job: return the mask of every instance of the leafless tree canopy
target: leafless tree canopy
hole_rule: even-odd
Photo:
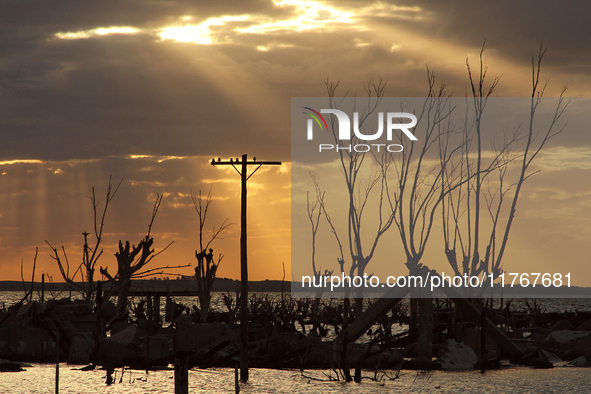
[[[65,247],[62,245],[61,249],[63,261],[57,249],[46,240],[52,252],[51,256],[57,263],[61,274],[64,280],[74,287],[78,289],[82,295],[84,300],[90,304],[94,303],[94,297],[96,286],[94,279],[94,275],[97,261],[102,256],[103,250],[100,246],[101,245],[106,216],[109,205],[115,196],[122,182],[122,179],[114,188],[110,177],[109,179],[103,210],[100,209],[100,202],[97,197],[94,186],[92,189],[92,195],[88,197],[91,201],[93,209],[94,246],[89,245],[89,237],[90,233],[86,232],[82,234],[84,238],[82,260],[71,275],[70,270],[70,266]],[[80,274],[80,283],[76,282],[76,276]]]
[[[552,118],[548,124],[542,126],[541,131],[535,131],[534,124],[536,111],[541,102],[547,82],[540,87],[540,73],[542,60],[546,51],[541,45],[537,59],[532,57],[532,87],[528,127],[516,127],[510,132],[505,134],[503,140],[494,146],[492,158],[485,160],[483,156],[483,128],[481,120],[486,110],[488,100],[501,78],[496,76],[487,88],[486,83],[487,68],[483,59],[484,46],[479,57],[480,74],[476,82],[468,59],[466,63],[471,84],[472,100],[468,110],[473,111],[474,122],[464,124],[462,132],[463,146],[458,164],[460,169],[459,175],[453,173],[454,169],[445,168],[445,200],[442,206],[442,222],[444,231],[445,255],[456,275],[478,276],[492,274],[494,278],[502,273],[502,259],[508,243],[510,231],[514,220],[519,197],[525,181],[536,173],[529,170],[531,164],[549,140],[561,133],[565,129],[557,124],[568,104],[563,98],[564,88],[560,96]],[[447,180],[454,176],[460,176],[460,186],[452,190],[451,185]],[[510,177],[510,173],[518,175]]]
[[[541,64],[546,50],[541,46],[537,58],[532,58],[532,85],[529,124],[506,132],[501,136],[495,132],[496,141],[485,141],[482,121],[489,100],[502,78],[498,77],[489,78],[482,45],[477,72],[467,58],[466,63],[470,87],[465,102],[465,119],[458,125],[454,113],[458,100],[452,101],[444,83],[437,85],[435,73],[427,67],[428,92],[422,106],[415,111],[417,123],[413,131],[419,140],[405,146],[401,152],[392,153],[386,150],[379,153],[337,149],[348,198],[347,235],[338,234],[324,205],[325,195],[316,174],[311,173],[316,195],[315,201],[307,200],[307,210],[312,232],[312,266],[315,276],[320,272],[315,258],[317,233],[322,212],[335,237],[341,255],[337,259],[342,272],[349,265],[349,274],[363,276],[382,236],[394,224],[406,257],[405,263],[410,272],[422,269],[421,261],[434,226],[442,228],[446,259],[457,276],[479,276],[484,273],[494,278],[502,273],[502,259],[506,249],[520,193],[526,180],[534,174],[529,167],[548,142],[564,130],[557,124],[568,104],[561,93],[552,118],[546,125],[533,125],[546,85],[540,79]],[[382,80],[372,80],[365,87],[366,99],[362,108],[357,108],[360,128],[378,106],[384,95],[386,82]],[[327,82],[326,87],[331,108],[339,108],[341,102],[335,97],[339,82]],[[363,225],[363,213],[374,216],[375,229]],[[339,143],[337,123],[331,114],[331,129],[335,143]],[[379,171],[363,173],[364,164],[370,163]],[[372,193],[377,197],[375,204],[367,204]],[[351,139],[351,147],[357,142],[355,134]],[[401,144],[404,137],[399,135]]]
[[[219,265],[223,259],[223,255],[219,254],[216,262],[214,257],[213,250],[210,246],[215,239],[219,239],[221,235],[232,223],[228,223],[228,219],[225,219],[217,229],[213,227],[210,235],[204,242],[204,231],[211,203],[214,201],[210,189],[207,196],[204,199],[200,190],[198,194],[192,193],[192,200],[199,219],[199,250],[195,251],[197,262],[195,269],[195,275],[197,280],[198,290],[198,297],[200,302],[201,312],[201,320],[206,323],[207,319],[211,297],[211,288],[214,282]]]
[[[137,245],[131,245],[129,241],[125,241],[125,246],[121,240],[119,241],[118,252],[114,253],[117,260],[118,268],[116,275],[112,275],[108,272],[108,268],[101,267],[100,272],[111,282],[115,284],[106,298],[107,301],[116,291],[118,295],[117,310],[118,313],[124,313],[127,308],[127,297],[132,279],[139,279],[154,275],[163,274],[169,269],[188,267],[189,265],[162,266],[147,269],[146,265],[152,261],[157,256],[164,252],[174,241],[171,242],[161,250],[157,252],[152,248],[154,240],[150,233],[162,201],[162,196],[158,195],[155,200],[146,236]]]

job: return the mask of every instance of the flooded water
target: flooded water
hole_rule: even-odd
[[[591,393],[590,369],[561,366],[550,370],[538,370],[521,367],[516,367],[482,373],[476,371],[468,372],[448,372],[438,371],[425,375],[412,371],[402,371],[398,379],[391,380],[387,377],[380,381],[364,380],[361,384],[329,381],[326,375],[329,371],[308,371],[251,369],[249,382],[241,385],[241,393],[383,393],[387,392],[412,393]],[[150,372],[125,370],[121,379],[121,370],[117,370],[116,383],[110,386],[105,385],[105,372],[101,370],[89,371],[73,370],[70,365],[60,364],[59,393],[113,393],[174,393],[174,371],[156,371]],[[0,393],[21,393],[42,394],[55,392],[55,365],[34,364],[24,372],[0,373]],[[189,393],[234,393],[234,369],[224,369],[189,370]],[[387,372],[391,378],[395,375],[394,371]]]
[[[369,380],[374,375],[368,371],[362,384],[329,381],[330,370],[317,370],[307,371],[255,369],[250,370],[250,382],[241,385],[241,393],[381,393],[388,392],[411,393],[581,393],[591,393],[591,369],[571,367],[559,367],[548,370],[538,370],[522,367],[511,367],[482,374],[477,371],[467,372],[449,372],[437,371],[427,374],[419,374],[414,371],[402,371],[399,377],[392,380],[396,375],[395,371],[380,373],[378,381]],[[172,370],[156,371],[116,370],[115,383],[110,386],[105,385],[106,374],[104,370],[80,371],[67,364],[61,364],[59,374],[60,393],[174,393],[174,374]],[[0,373],[0,394],[17,393],[55,393],[55,364],[31,364],[24,372]],[[226,368],[213,368],[205,370],[189,370],[189,393],[234,393],[234,370]],[[552,299],[541,302],[543,312],[591,311],[591,299]],[[0,309],[3,302],[8,307],[22,298],[23,292],[0,292]],[[214,310],[225,311],[221,293],[213,293],[212,306]],[[196,297],[178,297],[174,300],[189,306],[198,303]],[[514,300],[514,308],[526,308],[523,300]],[[161,312],[164,316],[164,302]]]
[[[591,311],[591,298],[575,298],[573,299],[563,298],[557,299],[538,299],[534,300],[535,305],[540,307],[540,312],[590,311]],[[4,304],[6,308],[21,300],[24,295],[24,291],[0,291],[0,311]],[[220,312],[226,312],[227,310],[225,306],[223,296],[227,293],[219,292],[212,292],[211,309]],[[172,297],[176,302],[181,303],[186,306],[198,305],[198,297],[189,296]],[[515,298],[511,304],[513,309],[517,311],[527,311],[526,299],[519,299]],[[271,293],[250,293],[259,296],[267,296],[272,299],[278,299],[282,293]],[[163,299],[161,302],[161,315],[164,316],[165,310],[165,303]],[[63,298],[69,295],[65,292],[61,292],[58,298]],[[71,295],[73,299],[77,298],[77,294],[74,291]],[[498,307],[498,299],[495,299],[495,307]],[[533,300],[527,300],[531,306]],[[34,299],[39,298],[37,294]],[[330,300],[322,300],[327,302]],[[117,298],[114,298],[115,303]],[[505,302],[509,300],[505,299]]]
[[[2,310],[3,304],[6,308],[20,301],[24,295],[24,291],[0,291],[0,310]],[[224,304],[223,295],[226,293],[220,292],[212,292],[211,307],[212,310],[220,312],[226,312],[227,310]],[[186,306],[199,305],[198,297],[194,296],[182,296],[178,297],[172,297],[176,302],[181,303]],[[69,296],[68,292],[61,292],[55,295],[57,299],[68,298]],[[165,300],[163,299],[160,304],[161,306],[161,315],[164,316],[165,312]],[[269,293],[269,297],[274,298],[279,297],[281,293]],[[73,299],[80,299],[79,294],[72,292],[71,297]],[[34,293],[33,300],[40,300],[40,295]],[[131,298],[132,305],[138,302],[138,298]],[[51,295],[46,294],[45,299],[51,298]],[[116,303],[116,296],[111,299]],[[259,295],[263,295],[263,293],[253,293]]]

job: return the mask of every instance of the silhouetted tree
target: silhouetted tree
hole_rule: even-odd
[[[195,275],[198,287],[198,296],[200,304],[201,321],[206,323],[210,307],[211,295],[211,288],[215,280],[217,270],[223,258],[223,254],[219,254],[216,261],[213,254],[213,249],[209,247],[214,240],[219,237],[222,232],[233,223],[228,223],[228,218],[223,221],[219,228],[213,228],[208,241],[204,243],[204,230],[210,205],[214,200],[211,195],[211,187],[207,197],[203,198],[200,190],[198,195],[192,192],[192,198],[194,206],[199,218],[199,250],[195,251],[195,255],[198,263],[195,269]]]
[[[88,304],[93,304],[96,290],[96,285],[94,281],[94,276],[96,264],[104,251],[100,247],[102,238],[106,214],[110,203],[121,185],[121,180],[114,189],[110,177],[106,193],[104,206],[99,217],[99,202],[96,195],[94,186],[92,189],[92,195],[89,197],[92,203],[93,208],[94,228],[94,246],[89,245],[89,237],[90,233],[86,232],[82,233],[84,240],[82,251],[82,261],[77,267],[73,274],[70,276],[70,266],[65,247],[61,247],[65,264],[63,263],[59,251],[46,240],[52,251],[51,257],[57,262],[60,272],[64,280],[81,293],[83,298]],[[80,283],[75,281],[76,276],[79,272],[81,279]]]
[[[159,275],[168,274],[163,270],[188,267],[190,265],[165,266],[145,269],[147,264],[151,262],[153,258],[166,250],[174,241],[157,253],[152,247],[155,240],[151,236],[151,230],[163,197],[158,195],[154,204],[150,222],[146,236],[137,245],[131,245],[129,241],[125,241],[125,246],[120,239],[118,247],[119,251],[115,253],[118,266],[117,274],[113,276],[108,272],[108,268],[100,267],[100,272],[111,281],[114,285],[109,292],[105,300],[106,301],[116,293],[118,297],[117,306],[117,313],[122,314],[126,312],[127,308],[127,300],[132,279],[139,279],[154,275]]]
[[[446,258],[457,276],[480,276],[491,274],[496,278],[502,273],[502,261],[515,215],[517,203],[523,186],[527,179],[536,173],[529,171],[530,165],[548,141],[562,132],[564,127],[558,128],[557,123],[567,106],[563,97],[565,88],[561,93],[552,118],[545,126],[534,126],[536,110],[542,100],[547,82],[540,88],[540,73],[542,60],[546,51],[541,45],[537,60],[532,56],[532,86],[529,123],[525,131],[518,127],[498,146],[493,149],[492,159],[486,161],[483,152],[484,147],[482,119],[488,100],[500,80],[496,76],[487,88],[485,85],[487,70],[483,60],[484,45],[481,51],[479,60],[480,74],[476,81],[467,58],[466,62],[471,88],[472,98],[473,124],[465,126],[463,133],[464,141],[461,160],[463,182],[461,187],[448,191],[443,205],[442,214]],[[468,296],[481,296],[488,286],[483,286]],[[508,175],[509,168],[518,175],[511,180]],[[446,178],[457,176],[446,168]],[[510,209],[502,209],[510,202]]]
[[[343,174],[348,196],[347,224],[348,228],[346,244],[349,250],[347,257],[342,252],[342,245],[335,228],[331,225],[332,232],[336,236],[342,256],[338,259],[342,272],[344,272],[345,262],[350,259],[350,266],[348,275],[363,277],[367,267],[373,256],[382,235],[389,229],[393,222],[395,214],[395,207],[387,200],[387,180],[384,173],[380,174],[374,172],[365,178],[362,178],[363,171],[367,171],[368,161],[374,160],[377,156],[363,152],[359,152],[354,149],[338,149],[341,168]],[[380,78],[376,81],[372,79],[364,87],[367,98],[367,106],[363,107],[359,115],[358,126],[359,130],[363,130],[369,117],[376,111],[382,100],[386,86],[386,82]],[[375,214],[379,219],[378,225],[369,230],[374,234],[369,238],[362,231],[364,209],[370,197],[374,192],[378,196],[379,202],[376,209]],[[339,102],[335,98],[339,82],[330,82],[326,80],[325,82],[331,108],[338,109]],[[330,127],[335,144],[339,143],[339,128],[334,120],[335,116],[331,114],[330,118],[331,122]],[[356,315],[361,313],[363,305],[363,291],[361,288],[356,295],[355,310]],[[352,147],[361,140],[355,133],[351,138],[350,143]],[[348,289],[346,288],[345,301],[347,307],[348,299]],[[364,243],[364,239],[371,239]]]

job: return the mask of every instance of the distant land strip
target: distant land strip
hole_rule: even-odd
[[[164,280],[132,280],[130,291],[130,297],[134,292],[146,292],[150,291],[159,292],[197,292],[197,284],[196,280],[181,279],[177,280],[166,279]],[[249,281],[249,292],[279,292],[283,291],[287,292],[291,292],[291,285],[289,281],[274,280],[266,280],[262,281]],[[240,281],[226,278],[216,278],[212,286],[212,291],[227,292],[234,293],[239,290],[240,285]],[[30,291],[31,287],[31,281],[0,281],[0,291]],[[52,291],[57,292],[69,291],[70,287],[73,292],[78,291],[75,287],[65,282],[45,282],[44,289],[47,294]],[[33,286],[34,292],[41,292],[41,282],[36,281]],[[103,290],[110,289],[111,284],[107,282],[103,282]]]
[[[552,287],[546,288],[540,286],[532,287],[524,287],[518,286],[501,288],[496,286],[493,294],[485,293],[484,297],[508,298],[591,298],[591,288],[587,287],[565,286],[556,288]],[[302,282],[295,282],[276,280],[266,280],[262,281],[249,281],[248,292],[278,293],[282,292],[291,293],[297,298],[314,298],[320,295],[325,298],[343,298],[345,294],[342,288],[331,291],[330,286],[320,289],[310,285],[302,285]],[[142,296],[156,293],[160,295],[189,296],[196,296],[198,292],[196,280],[185,277],[180,279],[142,280],[132,280],[129,296]],[[210,291],[217,292],[228,292],[233,294],[240,290],[240,281],[226,278],[216,278]],[[0,281],[0,291],[10,291],[26,293],[31,290],[31,281]],[[45,297],[51,297],[51,293],[68,292],[77,293],[78,289],[65,282],[45,282]],[[389,289],[383,284],[376,288],[363,288],[364,295],[374,299],[384,296],[391,297],[386,294]],[[41,282],[36,281],[32,287],[35,294],[41,293]],[[446,297],[438,290],[428,294],[434,297]],[[103,291],[110,290],[112,284],[108,282],[103,282]]]

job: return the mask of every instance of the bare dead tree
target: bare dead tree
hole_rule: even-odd
[[[339,255],[336,259],[339,267],[339,272],[344,275],[345,272],[345,261],[344,248],[338,233],[330,215],[326,209],[324,199],[325,194],[321,189],[319,185],[319,180],[317,174],[310,172],[311,177],[314,184],[318,206],[318,216],[322,212],[324,217],[330,228],[339,249]],[[348,325],[350,317],[350,310],[351,308],[348,288],[345,288],[345,295],[343,301],[343,329]],[[321,269],[316,270],[315,265],[315,249],[314,247],[313,260],[313,268],[317,281],[322,277],[321,273]],[[314,224],[314,219],[310,218],[313,231],[313,245],[315,245],[315,236],[317,232],[317,227],[318,223]],[[333,274],[334,270],[325,269],[324,274],[329,276]],[[354,274],[355,266],[351,265],[348,275],[350,276]],[[320,297],[322,293],[317,293],[315,302],[319,303],[318,297]],[[309,215],[309,217],[313,216],[313,210]],[[323,291],[322,286],[317,290]]]
[[[36,247],[36,250],[33,262],[31,282],[31,287],[29,292],[28,292],[25,284],[24,275],[23,268],[24,270],[24,260],[21,260],[21,272],[20,270],[22,285],[23,283],[23,289],[25,293],[26,296],[30,294],[30,298],[28,299],[29,303],[33,301],[33,295],[34,285],[35,275],[36,265],[38,254],[38,247]]]
[[[414,111],[418,121],[413,130],[417,140],[407,145],[403,151],[395,154],[384,152],[380,161],[384,179],[390,170],[395,178],[392,189],[388,189],[388,199],[396,206],[394,219],[399,237],[405,254],[405,264],[412,276],[425,276],[425,270],[420,262],[424,255],[433,228],[434,218],[443,197],[441,191],[444,180],[445,169],[453,165],[453,158],[461,148],[450,143],[455,131],[451,116],[454,110],[450,97],[446,93],[444,83],[437,88],[435,73],[427,67],[428,94],[421,106]],[[431,357],[432,315],[432,301],[428,294],[423,294],[420,286],[412,292],[410,307],[411,327],[415,328],[419,311],[422,318],[418,325],[418,355]]]
[[[428,93],[422,106],[415,115],[418,119],[414,130],[418,140],[407,146],[402,152],[396,153],[384,152],[380,161],[383,177],[392,172],[395,178],[392,187],[388,186],[388,199],[395,207],[395,215],[394,219],[406,258],[406,265],[411,273],[421,268],[420,261],[424,254],[434,223],[434,216],[442,199],[441,189],[444,182],[444,169],[454,165],[453,159],[461,147],[449,143],[455,131],[450,119],[453,110],[450,97],[446,95],[444,83],[438,89],[434,72],[427,67]]]
[[[456,132],[451,116],[454,109],[450,98],[445,92],[445,85],[436,86],[435,74],[427,68],[428,86],[428,94],[421,107],[413,111],[418,121],[414,127],[414,133],[418,140],[408,144],[399,152],[391,152],[384,149],[381,154],[371,154],[371,163],[380,170],[368,176],[361,171],[365,157],[363,153],[345,150],[339,150],[341,161],[341,169],[344,174],[349,198],[348,226],[349,234],[348,244],[351,257],[351,275],[363,276],[368,262],[372,257],[380,237],[395,223],[406,256],[405,263],[411,274],[421,276],[422,266],[421,262],[434,224],[434,219],[445,194],[442,190],[445,183],[453,190],[464,180],[452,170],[457,166],[454,158],[461,152],[462,146],[453,144],[452,139]],[[364,253],[361,232],[361,217],[373,188],[376,188],[377,230],[371,238],[369,253]],[[343,360],[343,370],[348,381],[351,376]],[[360,305],[361,297],[356,298],[356,313],[361,311]],[[403,146],[404,134],[398,134],[400,146]],[[421,326],[422,333],[431,332],[429,327]],[[370,114],[376,107],[371,106],[364,115]],[[333,134],[336,142],[336,132],[333,125]],[[403,105],[400,109],[404,112],[408,109]],[[338,263],[344,268],[344,259]],[[429,298],[424,304],[432,304]],[[347,344],[343,343],[343,355]],[[425,352],[431,354],[428,345]],[[352,136],[351,145],[355,143]]]
[[[211,297],[211,288],[215,280],[218,267],[223,258],[223,254],[219,254],[216,261],[214,261],[213,249],[209,247],[215,239],[219,238],[223,231],[234,223],[228,223],[229,219],[225,219],[217,229],[213,227],[210,235],[204,245],[204,231],[209,208],[214,199],[211,194],[211,186],[207,196],[204,200],[200,190],[198,194],[191,193],[194,206],[199,218],[199,250],[195,252],[198,263],[195,272],[198,288],[198,295],[201,311],[201,321],[206,323],[210,307]]]
[[[387,198],[387,180],[379,172],[370,170],[368,175],[362,176],[376,160],[376,156],[354,150],[338,149],[340,162],[348,195],[348,203],[347,220],[348,230],[347,244],[349,251],[347,258],[350,264],[349,275],[356,275],[362,277],[366,274],[367,265],[373,257],[382,235],[389,229],[393,222],[396,208]],[[382,100],[387,82],[380,78],[377,81],[373,79],[363,86],[366,94],[366,103],[359,114],[358,123],[359,130],[363,130],[369,117],[376,111]],[[378,200],[377,209],[378,224],[373,230],[372,241],[364,245],[362,231],[363,215],[371,195],[376,195]],[[335,93],[340,83],[325,81],[331,109],[332,108],[338,109],[339,103],[335,98]],[[363,305],[363,293],[361,288],[356,295],[355,306],[355,314],[361,314]],[[330,128],[336,145],[339,141],[337,122],[334,121],[334,115],[331,115],[331,123]],[[355,133],[350,141],[352,147],[360,140]],[[346,258],[342,255],[339,263],[343,272]],[[332,231],[336,235],[336,229],[332,226]],[[347,293],[344,299],[348,299]]]
[[[100,208],[100,202],[97,198],[94,186],[92,189],[92,194],[89,198],[93,207],[94,239],[93,246],[89,245],[89,232],[82,233],[84,240],[82,254],[82,260],[72,275],[70,275],[70,265],[65,248],[62,244],[61,251],[61,255],[63,255],[63,262],[57,249],[46,240],[52,251],[51,257],[56,261],[63,279],[72,287],[80,292],[84,300],[91,305],[94,301],[96,286],[94,279],[94,275],[97,261],[101,256],[104,250],[100,248],[105,222],[105,220],[109,205],[120,187],[122,180],[114,187],[110,176],[105,198],[105,202],[101,211]],[[80,274],[80,282],[76,282],[75,277]]]
[[[306,203],[308,219],[309,219],[311,227],[312,243],[311,260],[314,277],[319,278],[320,274],[320,270],[317,270],[315,257],[316,255],[316,237],[318,230],[322,213],[322,204],[325,193],[319,189],[318,180],[318,175],[309,170],[309,174],[315,186],[316,192],[316,200],[311,204],[309,193],[307,193],[307,199]]]
[[[332,276],[334,270],[325,269],[323,274],[320,266],[317,270],[316,263],[316,238],[322,215],[324,213],[330,226],[334,230],[330,218],[324,209],[324,200],[325,192],[321,190],[318,181],[318,175],[312,171],[308,171],[315,187],[316,200],[311,203],[309,193],[307,193],[307,213],[311,227],[312,243],[311,260],[314,277],[317,283],[321,283],[322,277]],[[324,288],[321,286],[316,289],[312,312],[312,319],[313,323],[312,334],[315,335],[318,329],[319,324],[318,319],[318,314],[320,301]],[[342,254],[342,247],[340,244],[341,256]]]
[[[528,171],[532,162],[548,141],[564,131],[556,125],[567,105],[561,93],[553,118],[544,130],[536,132],[533,124],[536,111],[542,99],[544,87],[540,87],[540,66],[545,50],[541,50],[537,61],[532,60],[533,83],[529,126],[523,135],[518,128],[510,132],[489,152],[485,152],[481,120],[488,101],[500,80],[496,78],[487,86],[487,69],[480,53],[480,76],[475,80],[468,62],[474,110],[473,122],[469,122],[467,114],[463,127],[457,127],[452,116],[455,109],[443,83],[437,88],[434,72],[427,68],[429,91],[422,107],[414,111],[418,121],[413,130],[418,139],[398,153],[383,151],[381,156],[373,156],[381,172],[365,178],[366,184],[362,187],[361,169],[366,158],[364,154],[343,149],[338,150],[349,197],[348,226],[348,238],[349,256],[344,257],[341,241],[324,208],[323,196],[317,200],[327,219],[341,249],[339,264],[344,273],[345,261],[350,259],[350,273],[362,276],[380,237],[394,222],[406,256],[406,265],[412,275],[423,275],[429,271],[421,262],[438,215],[442,214],[446,257],[454,269],[462,277],[456,256],[457,248],[462,250],[462,273],[473,275],[488,269],[498,275],[502,269],[501,263],[516,210],[517,201],[524,182],[537,172]],[[375,239],[367,250],[361,241],[361,219],[369,194],[381,185],[379,196],[379,224]],[[333,100],[338,83],[326,82],[332,109],[340,104]],[[508,180],[510,170],[515,163],[520,163],[517,180]],[[308,212],[314,235],[316,229],[309,203]],[[432,332],[429,323],[418,332],[421,343],[421,332]],[[351,380],[348,369],[344,363],[342,369],[347,381]],[[511,203],[505,220],[502,207],[505,203]],[[486,227],[483,223],[482,215],[488,215],[490,222]],[[420,305],[430,309],[431,299]],[[332,134],[338,142],[333,121]],[[370,114],[376,107],[370,107],[364,115]],[[484,231],[492,229],[488,236],[483,236]],[[343,344],[343,355],[347,347],[346,340]],[[388,214],[382,217],[383,209],[387,209]],[[430,345],[426,355],[431,356]],[[352,136],[351,145],[356,142]],[[388,179],[394,175],[394,182]]]
[[[387,194],[387,180],[377,169],[375,162],[378,160],[374,154],[350,149],[337,149],[341,169],[346,187],[348,203],[346,212],[347,234],[343,239],[338,233],[324,205],[324,195],[320,190],[317,179],[312,177],[315,185],[318,207],[324,214],[339,247],[340,255],[337,259],[341,273],[350,277],[357,276],[367,278],[366,273],[367,266],[373,257],[382,235],[389,229],[394,220],[396,206],[390,203]],[[381,79],[371,80],[364,85],[365,95],[361,108],[357,108],[359,101],[354,101],[355,122],[359,132],[367,135],[368,119],[378,108],[382,100],[387,82]],[[339,109],[342,102],[335,98],[339,82],[331,82],[327,79],[325,83],[331,109]],[[349,324],[350,296],[350,287],[344,286],[343,328]],[[346,359],[347,345],[343,344],[340,363],[346,381],[353,381]],[[329,128],[336,146],[339,144],[339,126],[334,115],[331,115]],[[361,315],[363,308],[363,289],[358,289],[355,295],[355,315]],[[375,213],[378,218],[377,225],[363,215],[368,207],[375,208]],[[355,132],[350,141],[351,147],[356,145],[361,140]],[[312,212],[308,211],[314,233],[314,221]],[[320,274],[313,263],[315,276]],[[375,205],[371,203],[375,198],[379,202]],[[349,273],[345,273],[347,264]],[[348,249],[346,256],[343,249]]]
[[[489,161],[484,159],[484,148],[482,119],[485,112],[488,99],[494,91],[499,81],[498,77],[493,78],[490,86],[486,87],[487,68],[483,60],[484,44],[479,57],[480,69],[479,81],[475,81],[468,59],[466,61],[472,94],[472,108],[474,120],[464,125],[463,138],[466,143],[462,152],[462,165],[465,170],[461,175],[464,179],[465,186],[448,191],[442,211],[442,220],[444,232],[445,254],[449,264],[457,275],[482,276],[487,280],[497,277],[502,273],[502,261],[515,215],[518,200],[525,181],[536,173],[529,171],[530,165],[549,140],[561,133],[565,129],[557,124],[568,104],[564,99],[564,88],[561,93],[552,118],[540,131],[535,131],[534,123],[536,111],[542,100],[547,82],[540,86],[540,75],[541,65],[546,49],[541,45],[537,59],[532,57],[532,88],[529,121],[526,131],[517,126],[499,145],[493,146]],[[486,287],[482,286],[473,294],[466,295],[481,296]],[[519,175],[509,180],[509,170]],[[461,264],[457,259],[460,252]],[[509,209],[503,209],[509,203]]]
[[[165,270],[184,268],[190,266],[190,264],[184,265],[168,266],[170,265],[146,269],[146,265],[150,263],[154,258],[164,252],[174,241],[171,242],[161,250],[157,252],[152,248],[154,240],[151,234],[151,230],[162,200],[162,196],[158,195],[154,204],[146,236],[137,245],[131,245],[129,241],[125,241],[125,247],[120,239],[118,250],[115,254],[118,266],[117,274],[113,276],[108,272],[108,268],[99,267],[101,274],[108,278],[108,280],[114,284],[105,298],[105,302],[116,293],[118,297],[117,304],[117,313],[122,314],[126,312],[127,308],[127,300],[132,279],[139,279],[155,275],[171,274]]]

